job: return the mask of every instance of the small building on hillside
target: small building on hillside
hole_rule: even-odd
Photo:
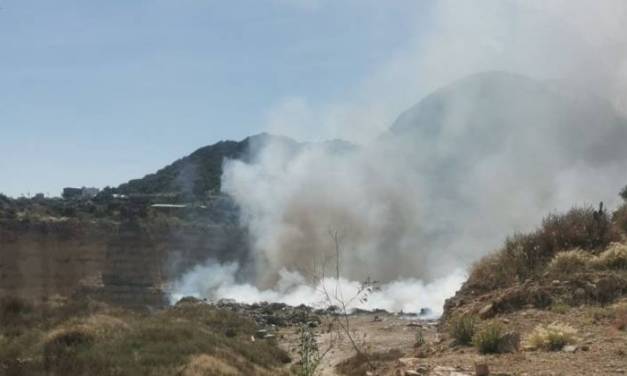
[[[97,196],[99,192],[99,188],[91,188],[83,187],[81,188],[67,187],[63,189],[62,197],[67,200],[88,200],[92,199]]]

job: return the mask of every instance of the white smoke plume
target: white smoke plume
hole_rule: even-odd
[[[260,289],[253,284],[236,282],[235,278],[240,266],[236,263],[221,264],[214,260],[209,260],[206,264],[197,266],[174,285],[176,293],[170,297],[173,303],[186,296],[191,296],[217,301],[223,299],[235,299],[239,302],[250,304],[258,302],[279,302],[294,306],[302,304],[318,308],[325,308],[334,301],[334,297],[328,298],[324,291],[334,296],[336,285],[339,290],[338,295],[346,296],[347,309],[359,308],[368,310],[383,309],[392,312],[400,312],[415,313],[425,308],[435,307],[426,311],[427,316],[436,317],[441,314],[444,299],[454,292],[465,277],[461,270],[457,270],[448,277],[435,280],[428,284],[416,279],[408,279],[381,285],[378,289],[367,296],[367,300],[359,300],[361,283],[344,279],[325,278],[314,284],[309,283],[303,275],[283,269],[279,272],[279,280],[272,289]]]
[[[623,118],[627,94],[627,34],[622,31],[627,22],[627,3],[620,1],[527,1],[437,2],[434,26],[427,38],[417,36],[411,47],[391,59],[358,88],[353,101],[312,106],[305,100],[289,98],[270,111],[268,130],[280,130],[296,137],[304,133],[299,125],[319,124],[319,137],[339,137],[363,144],[356,149],[332,143],[296,145],[280,138],[260,137],[252,162],[228,161],[224,164],[223,191],[233,197],[242,209],[241,223],[249,227],[256,277],[247,286],[224,277],[235,273],[237,264],[200,266],[180,280],[181,291],[245,300],[277,300],[291,303],[315,301],[315,277],[334,262],[335,243],[329,233],[341,233],[341,268],[346,287],[369,276],[384,283],[384,293],[372,301],[392,309],[438,305],[462,283],[459,271],[499,245],[507,234],[532,229],[548,212],[567,210],[570,206],[606,202],[610,207],[618,202],[617,192],[627,181],[627,123]],[[537,80],[513,74],[495,73],[479,74],[436,92],[434,96],[401,115],[390,133],[387,129],[397,115],[426,94],[467,75],[495,69],[519,73]],[[285,282],[297,274],[296,284]]]

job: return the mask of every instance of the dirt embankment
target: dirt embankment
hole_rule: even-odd
[[[121,223],[102,221],[81,222],[76,220],[44,221],[37,222],[13,220],[0,222],[0,296],[18,296],[36,302],[44,301],[55,296],[70,297],[76,294],[89,294],[99,299],[127,306],[159,306],[165,303],[164,285],[190,267],[211,257],[219,259],[230,259],[241,257],[245,253],[240,230],[223,226],[205,226],[197,224],[168,224],[131,222]]]

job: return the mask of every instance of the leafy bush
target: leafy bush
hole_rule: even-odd
[[[477,326],[478,321],[477,317],[473,315],[469,315],[465,314],[460,316],[454,317],[450,320],[449,325],[449,333],[454,339],[458,344],[465,345],[470,345],[475,334]]]
[[[472,342],[481,354],[498,353],[503,352],[505,337],[504,338],[505,330],[503,325],[497,322],[491,322],[484,325],[473,337]]]
[[[546,326],[538,325],[528,337],[526,342],[529,347],[535,349],[541,349],[551,351],[557,351],[562,349],[566,345],[576,343],[576,330],[568,325],[559,323],[553,323]]]

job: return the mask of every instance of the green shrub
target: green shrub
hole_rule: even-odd
[[[472,340],[473,344],[481,354],[498,353],[503,352],[503,346],[505,330],[502,324],[495,322],[490,322],[485,325],[474,335]]]
[[[465,315],[458,316],[451,319],[449,325],[449,333],[458,344],[465,345],[470,345],[476,330],[478,321],[477,317],[473,315],[469,315],[465,314]]]

